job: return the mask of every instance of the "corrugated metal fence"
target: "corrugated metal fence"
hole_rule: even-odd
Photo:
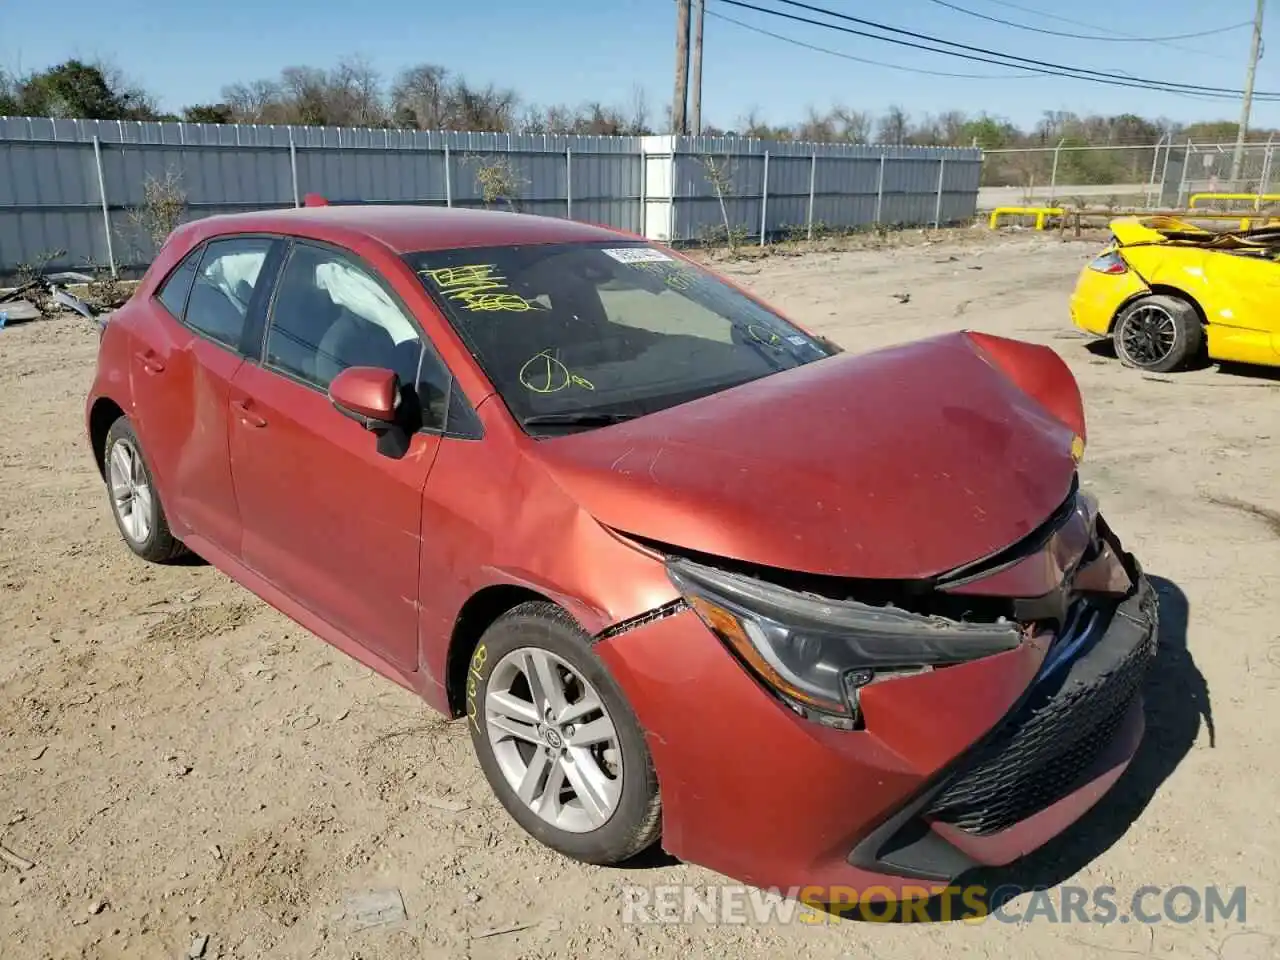
[[[143,204],[146,179],[176,175],[185,194],[186,217],[296,205],[306,193],[320,193],[332,201],[388,202],[459,206],[483,206],[482,178],[499,181],[522,211],[601,223],[669,242],[697,240],[723,225],[715,184],[720,183],[734,233],[757,238],[878,223],[910,225],[957,222],[975,215],[982,157],[979,150],[780,143],[741,139],[511,135],[370,129],[0,118],[0,275],[59,250],[66,253],[51,263],[72,268],[89,263],[127,267],[143,266],[155,251],[128,214]]]

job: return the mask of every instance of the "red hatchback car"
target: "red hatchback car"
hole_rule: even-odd
[[[758,886],[889,886],[947,881],[974,865],[1007,863],[1058,834],[1104,794],[1132,758],[1143,731],[1142,681],[1156,644],[1156,594],[1076,481],[1085,432],[1080,392],[1064,363],[1049,348],[963,331],[862,355],[845,353],[684,256],[631,235],[564,220],[483,211],[338,205],[205,218],[175,231],[129,303],[106,321],[86,413],[88,434],[123,539],[141,558],[162,562],[190,549],[319,636],[469,725],[480,765],[505,809],[535,838],[574,859],[616,864],[652,845]]]

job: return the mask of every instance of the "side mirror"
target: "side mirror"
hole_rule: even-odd
[[[328,391],[329,400],[339,412],[361,424],[366,430],[375,431],[387,430],[395,425],[400,396],[398,376],[395,372],[384,368],[353,366],[343,370],[331,381]]]

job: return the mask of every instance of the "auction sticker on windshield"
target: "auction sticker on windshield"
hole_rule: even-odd
[[[669,262],[674,259],[656,249],[640,247],[622,248],[603,249],[603,253],[622,263]]]

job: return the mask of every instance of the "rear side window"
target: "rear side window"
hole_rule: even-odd
[[[182,319],[187,298],[196,274],[197,266],[203,251],[199,249],[187,256],[165,281],[158,294],[158,298],[168,311],[177,319]]]
[[[233,349],[238,349],[245,330],[249,308],[259,281],[262,267],[272,246],[271,239],[254,237],[213,241],[207,245],[195,275],[186,307],[185,322],[198,332]]]

